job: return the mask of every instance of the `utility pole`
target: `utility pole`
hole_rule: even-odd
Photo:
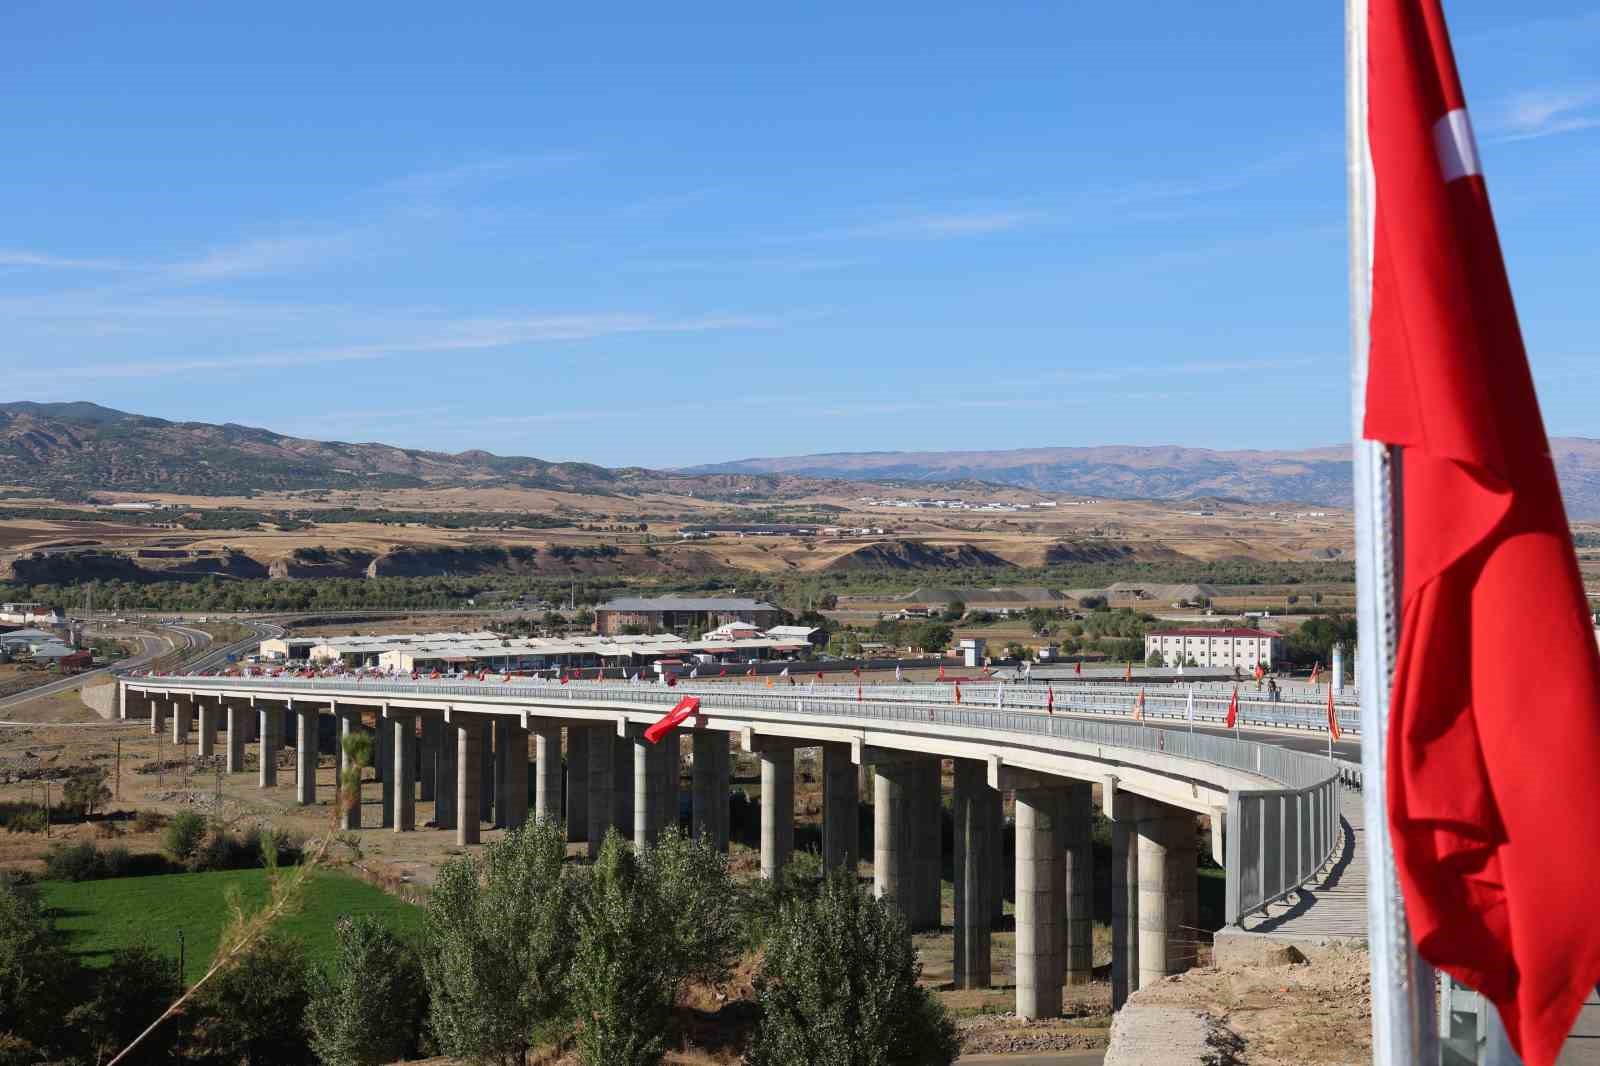
[[[119,738],[116,742],[116,747],[114,781],[114,798],[120,799],[120,775],[121,753],[121,742]]]

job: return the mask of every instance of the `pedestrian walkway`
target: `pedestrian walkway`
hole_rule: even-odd
[[[1363,822],[1363,799],[1360,792],[1346,788],[1341,799],[1341,821],[1342,839],[1333,863],[1298,892],[1245,920],[1241,927],[1248,932],[1312,941],[1341,938],[1362,939],[1367,938],[1367,869]]]

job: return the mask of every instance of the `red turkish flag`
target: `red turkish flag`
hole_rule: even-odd
[[[656,744],[671,730],[690,717],[698,714],[701,702],[698,697],[688,696],[681,700],[664,716],[645,730],[643,737],[652,744]]]
[[[1327,706],[1327,726],[1332,740],[1337,741],[1342,737],[1334,701],[1333,691],[1330,684],[1328,693]]]
[[[1388,803],[1401,888],[1421,955],[1491,998],[1526,1066],[1554,1063],[1587,992],[1600,980],[1600,926],[1591,907],[1600,877],[1600,791],[1591,787],[1600,756],[1600,665],[1566,520],[1439,0],[1369,0],[1369,131],[1375,189],[1370,362],[1364,435],[1402,448],[1403,588],[1390,734]]]
[[[1233,691],[1226,711],[1225,726],[1228,728],[1234,728],[1236,724],[1239,710],[1239,699],[1237,685]]]

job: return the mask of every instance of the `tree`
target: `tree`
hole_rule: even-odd
[[[726,977],[738,943],[737,908],[728,903],[734,897],[725,857],[703,840],[689,840],[669,828],[657,843],[636,854],[614,829],[607,834],[579,910],[579,943],[573,969],[573,1006],[578,1019],[577,1044],[585,1066],[654,1066],[665,1052],[665,1032],[670,1010],[684,982],[692,977],[712,982]]]
[[[1146,660],[1146,666],[1154,668],[1160,668],[1166,666],[1163,654],[1158,650],[1150,653]]]
[[[784,907],[769,938],[755,987],[763,1015],[746,1061],[755,1066],[923,1066],[952,1063],[961,1050],[954,1026],[941,1004],[917,983],[922,970],[907,926],[898,908],[863,891],[850,874],[837,870],[827,878],[815,900],[794,902]]]
[[[196,994],[183,1015],[188,1032],[181,1038],[186,1051],[204,1061],[262,1066],[309,1066],[314,1062],[305,1027],[310,966],[301,942],[270,931]]]
[[[955,622],[961,620],[964,616],[966,612],[966,604],[960,600],[956,600],[947,605],[942,615],[942,619],[947,622]]]
[[[565,1011],[565,985],[573,957],[574,889],[560,874],[566,839],[557,825],[535,821],[486,846],[480,859],[469,856],[451,861],[440,872],[428,902],[423,970],[429,996],[429,1027],[446,1053],[482,1061],[524,1061],[527,1048],[555,1030]]]
[[[182,811],[173,815],[164,832],[164,846],[174,860],[184,863],[191,861],[198,853],[205,839],[207,824],[204,816],[195,811]]]
[[[111,790],[105,786],[106,771],[101,767],[95,767],[75,773],[63,787],[64,803],[83,817],[91,816],[99,806],[111,798]]]
[[[918,626],[913,632],[912,642],[915,647],[925,652],[940,652],[946,649],[953,638],[953,631],[950,625],[938,622],[929,622]]]
[[[415,1049],[426,1008],[426,997],[416,951],[374,915],[343,917],[337,925],[335,957],[331,968],[312,970],[308,1019],[311,1046],[324,1066],[372,1066],[406,1058]]]
[[[106,968],[94,973],[90,997],[67,1013],[63,1028],[75,1035],[87,1062],[105,1062],[129,1044],[181,994],[182,987],[175,959],[163,956],[146,943],[117,950]],[[126,1062],[144,1066],[170,1062],[176,1027],[164,1025],[149,1037]]]
[[[77,966],[64,950],[58,935],[42,911],[31,888],[14,884],[6,874],[0,874],[0,1031],[15,1039],[10,1052],[0,1051],[16,1061],[26,1061],[27,1047],[45,1048],[57,1034],[57,1028],[77,979]]]

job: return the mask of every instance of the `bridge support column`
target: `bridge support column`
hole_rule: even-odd
[[[181,699],[173,701],[173,726],[172,741],[175,746],[186,747],[193,711],[193,704],[190,700]]]
[[[588,815],[589,729],[585,726],[568,726],[566,730],[565,793],[565,813],[568,842],[588,841]]]
[[[416,721],[411,715],[393,716],[386,724],[391,735],[392,771],[390,778],[393,805],[389,820],[395,832],[407,832],[415,829]]]
[[[1173,826],[1178,819],[1170,805],[1147,799],[1143,801],[1138,823],[1138,914],[1139,988],[1149,987],[1178,970],[1179,952],[1175,949],[1182,918],[1182,900],[1173,905],[1172,888],[1178,882],[1171,852],[1177,833]]]
[[[632,840],[635,835],[635,819],[634,751],[628,738],[618,736],[612,727],[612,820],[619,834],[625,839]]]
[[[562,776],[561,731],[559,726],[541,722],[533,730],[535,751],[533,801],[533,816],[535,820],[555,823],[562,815]]]
[[[598,857],[606,833],[614,824],[615,790],[614,786],[616,733],[614,724],[587,727],[588,739],[587,810],[588,816],[587,845],[588,857],[592,860]]]
[[[263,789],[275,787],[277,783],[277,761],[284,715],[283,709],[275,705],[263,704],[259,711],[259,742],[258,787]]]
[[[630,728],[629,748],[632,761],[633,841],[638,848],[655,843],[664,828],[676,826],[677,804],[677,762],[678,732],[671,730],[654,745],[644,738],[643,727]]]
[[[900,908],[910,928],[915,931],[938,925],[938,910],[929,913],[929,892],[925,882],[929,875],[927,855],[929,836],[924,823],[935,814],[929,807],[928,769],[923,759],[874,764],[874,895],[880,898],[892,898]]]
[[[424,717],[421,721],[419,744],[419,763],[418,768],[419,800],[423,802],[436,801],[439,750],[442,742],[443,724],[441,720],[433,717]]]
[[[1167,857],[1169,951],[1168,960],[1168,973],[1182,973],[1193,967],[1197,962],[1198,914],[1198,880],[1197,867],[1198,845],[1194,814],[1180,809],[1173,809],[1168,820]]]
[[[1000,844],[993,834],[992,801],[984,764],[976,760],[956,759],[954,765],[953,813],[954,817],[954,986],[958,989],[988,988],[992,979],[992,900],[999,887],[995,882],[992,850]]]
[[[942,853],[943,839],[942,760],[935,758],[917,767],[914,786],[912,826],[915,837],[912,854],[916,916],[914,928],[937,929],[942,926]]]
[[[1093,852],[1092,848],[1093,804],[1092,785],[1086,782],[1074,782],[1068,788],[1063,816],[1063,842],[1065,853],[1065,947],[1063,961],[1065,983],[1070,985],[1087,984],[1092,980],[1093,958]]]
[[[381,711],[375,716],[375,769],[381,785],[381,802],[380,827],[390,828],[394,827],[394,813],[396,808],[395,753],[395,733],[390,721],[385,719]]]
[[[150,710],[150,733],[154,736],[159,736],[164,728],[165,718],[162,701],[152,696],[148,701]]]
[[[479,798],[480,821],[495,825],[499,824],[495,819],[496,775],[496,766],[494,745],[495,737],[490,721],[481,722],[479,733],[481,746],[480,761],[481,770]]]
[[[692,804],[692,830],[695,837],[706,836],[718,850],[725,853],[728,849],[730,817],[729,795],[731,762],[728,735],[722,732],[702,732],[693,733]]]
[[[515,719],[504,719],[503,724],[503,736],[496,737],[497,767],[503,764],[505,773],[497,783],[496,814],[498,823],[511,830],[526,824],[528,812],[528,730]],[[503,738],[505,750],[503,761],[499,753]]]
[[[1113,1010],[1120,1010],[1130,994],[1139,987],[1140,904],[1138,826],[1143,801],[1132,795],[1118,792],[1113,803],[1108,806],[1112,824],[1111,916],[1112,932],[1112,954],[1111,973]]]
[[[226,707],[227,721],[226,768],[227,773],[243,772],[244,764],[244,750],[246,727],[246,719],[249,713],[249,707],[234,703]]]
[[[1008,886],[1014,874],[1015,866],[1005,847],[1005,820],[1003,807],[1004,795],[1001,790],[991,790],[989,801],[989,821],[992,828],[992,839],[991,854],[994,865],[994,888],[991,899],[991,928],[1000,928],[1004,919],[1004,905]]]
[[[830,742],[822,745],[823,802],[822,823],[822,856],[825,869],[843,866],[855,877],[859,861],[859,784],[857,767],[852,760],[849,744]]]
[[[793,746],[783,745],[760,751],[761,798],[760,873],[764,879],[774,879],[790,861],[794,844],[794,751]]]
[[[460,748],[458,730],[455,723],[440,722],[440,740],[435,767],[435,811],[434,822],[440,829],[455,829],[458,823],[459,773],[459,760]]]
[[[310,805],[316,803],[316,776],[319,753],[318,732],[319,711],[314,707],[304,706],[297,709],[296,758],[296,790],[297,802],[302,805]]]
[[[217,707],[215,703],[209,703],[197,697],[198,735],[198,756],[209,757],[213,755],[216,731]]]
[[[340,808],[336,822],[342,830],[355,830],[361,828],[361,786],[358,778],[353,794],[347,795],[343,793],[345,774],[356,766],[346,751],[344,740],[360,730],[360,716],[354,711],[340,710],[335,707],[335,712],[338,723],[337,781],[336,786]]]
[[[482,783],[483,722],[459,716],[455,723],[457,756],[456,775],[456,842],[458,846],[477,844],[480,839],[480,823]]]
[[[1015,790],[1016,830],[1016,1012],[1019,1017],[1031,1019],[1060,1017],[1062,1006],[1062,972],[1061,949],[1064,941],[1065,879],[1062,816],[1067,790],[1059,786]]]

